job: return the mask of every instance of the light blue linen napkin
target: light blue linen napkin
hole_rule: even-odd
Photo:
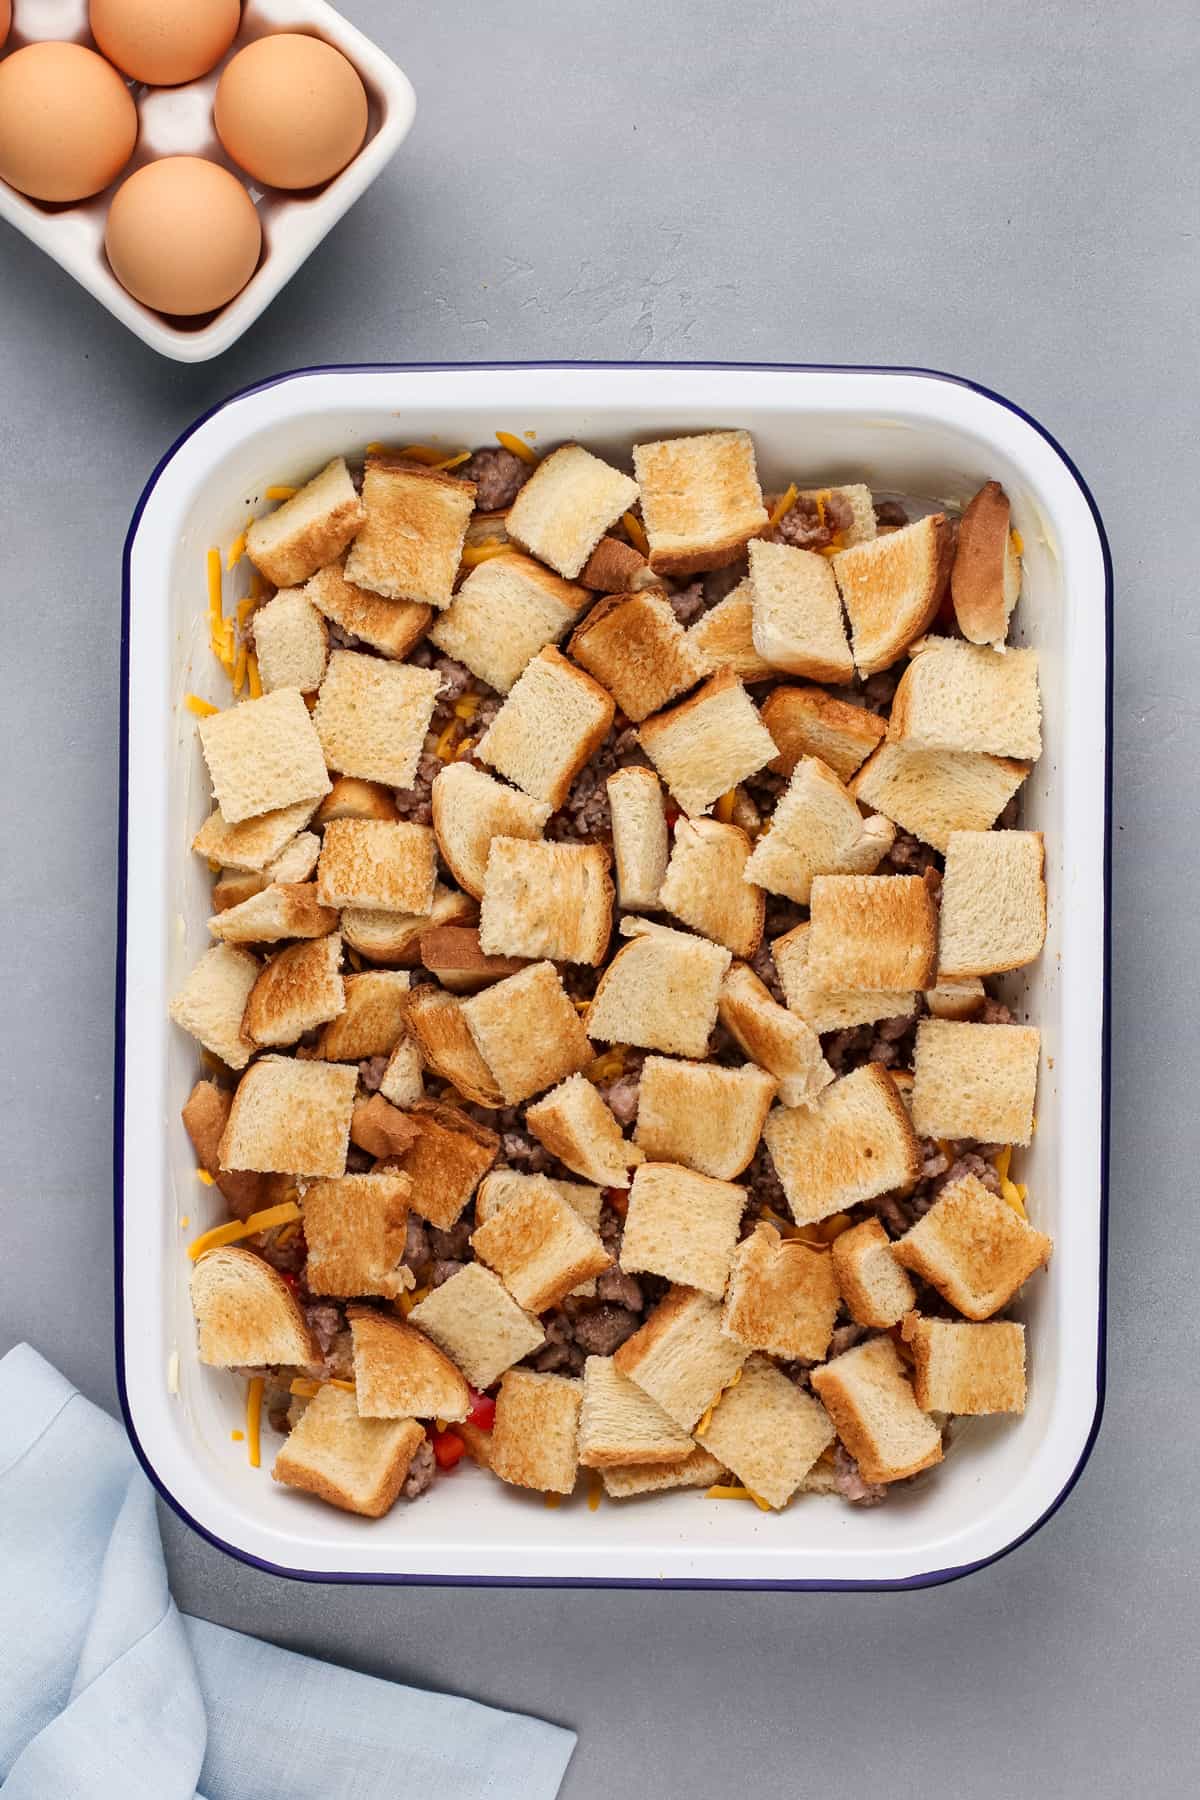
[[[312,1800],[509,1800],[554,1800],[574,1745],[574,1733],[533,1719],[355,1674],[178,1613],[168,1589],[151,1488],[137,1465],[122,1427],[84,1398],[32,1348],[22,1344],[0,1360],[0,1782],[5,1800]]]

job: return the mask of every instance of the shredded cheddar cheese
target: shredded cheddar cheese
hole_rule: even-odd
[[[649,542],[644,526],[639,518],[632,511],[627,511],[622,516],[622,522],[633,546],[644,556],[649,555]]]
[[[231,1440],[235,1442],[243,1442],[246,1434],[241,1430],[235,1429],[231,1431]]]
[[[503,447],[529,465],[535,465],[539,459],[537,453],[525,442],[520,438],[509,432],[497,430],[495,434],[497,442]]]
[[[461,722],[456,719],[451,719],[439,736],[435,748],[435,753],[441,761],[447,762],[453,759],[453,751],[458,738],[461,734]]]
[[[260,1446],[261,1411],[264,1385],[264,1377],[255,1377],[250,1379],[247,1397],[246,1410],[246,1426],[248,1458],[251,1467],[256,1468],[261,1466]]]
[[[743,1375],[743,1369],[739,1368],[733,1377],[716,1395],[693,1432],[693,1436],[699,1438],[706,1434],[710,1426],[713,1414],[716,1408],[727,1394],[739,1384]]]
[[[475,740],[467,736],[457,749],[453,760],[457,761],[466,759],[470,756],[474,748]]]
[[[727,1500],[750,1500],[762,1511],[771,1511],[770,1504],[744,1486],[715,1485],[706,1490],[705,1497],[710,1499]]]
[[[603,1496],[603,1486],[602,1479],[597,1472],[591,1471],[589,1478],[588,1509],[593,1512],[599,1509]]]
[[[293,1396],[308,1398],[314,1397],[322,1387],[328,1385],[349,1392],[355,1392],[355,1383],[346,1380],[331,1377],[320,1380],[304,1377],[296,1377],[290,1382],[289,1391]]]
[[[992,1160],[994,1167],[1002,1182],[1008,1179],[1010,1168],[1012,1152],[1012,1146],[1008,1145],[1002,1148]]]
[[[237,621],[240,628],[244,628],[250,615],[258,606],[261,595],[251,593],[236,604],[236,612]]]
[[[256,699],[262,697],[263,692],[257,657],[254,653],[249,653],[247,660],[247,674],[250,697]]]
[[[585,1071],[587,1079],[592,1082],[602,1082],[614,1079],[623,1072],[625,1065],[625,1055],[623,1047],[615,1047],[594,1061]]]
[[[184,1229],[188,1228],[190,1221],[190,1215],[185,1214],[180,1219],[180,1228]]]
[[[243,640],[238,645],[232,678],[232,687],[235,698],[240,695],[245,684],[248,668],[248,644]]]
[[[462,566],[473,568],[486,561],[498,556],[513,553],[514,547],[508,543],[491,541],[475,545],[466,545],[460,558]]]
[[[288,1201],[252,1214],[244,1221],[234,1220],[203,1233],[188,1246],[188,1255],[194,1261],[208,1250],[229,1244],[279,1225],[301,1218],[301,1209],[295,1201]]]
[[[798,490],[795,484],[791,483],[779,500],[769,516],[768,523],[768,530],[774,531],[779,525],[795,503],[798,496]]]
[[[430,466],[439,472],[446,472],[458,467],[470,460],[471,454],[469,450],[464,449]]]
[[[198,1167],[196,1170],[196,1176],[206,1186],[214,1186],[214,1177],[210,1172],[203,1168]]]
[[[732,817],[737,794],[736,787],[721,795],[715,803],[714,816],[720,822],[729,823]]]
[[[1014,553],[1019,557],[1023,555],[1024,545],[1022,534],[1014,528],[1010,533],[1011,542]]]
[[[473,694],[468,694],[456,701],[453,708],[454,716],[462,720],[469,720],[473,718],[478,709],[480,702],[480,696]]]
[[[265,489],[265,496],[268,500],[283,502],[291,499],[299,491],[297,487],[287,484],[273,484]]]
[[[209,717],[217,713],[222,709],[194,694],[189,694],[185,697],[184,704],[188,711],[198,718]]]
[[[1009,1207],[1021,1217],[1025,1217],[1025,1209],[1023,1197],[1017,1186],[1010,1180],[1006,1179],[1001,1182],[1001,1197]]]
[[[245,553],[248,527],[253,521],[252,517],[238,535],[231,546],[226,563],[225,572],[228,573],[232,571]]]
[[[413,1308],[428,1295],[431,1290],[427,1285],[402,1294],[399,1299],[399,1303],[402,1313],[406,1317]]]
[[[544,1503],[547,1508],[552,1509],[556,1509],[560,1506],[562,1497],[558,1494],[554,1493],[544,1493]]]

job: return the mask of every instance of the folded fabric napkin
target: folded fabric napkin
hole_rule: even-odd
[[[169,1594],[151,1489],[136,1463],[122,1428],[82,1396],[32,1348],[22,1344],[0,1360],[0,1775],[4,1800],[310,1800],[476,1800],[553,1800],[576,1741],[571,1731],[453,1697],[427,1693],[333,1667],[179,1613]]]

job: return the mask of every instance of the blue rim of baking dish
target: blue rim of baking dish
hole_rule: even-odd
[[[1083,1473],[1098,1436],[1105,1406],[1109,1184],[1113,738],[1113,574],[1111,554],[1099,507],[1074,461],[1051,433],[1024,408],[982,384],[943,371],[898,366],[712,362],[610,362],[569,360],[494,362],[376,363],[310,366],[287,371],[239,389],[201,414],[173,443],[157,463],[137,502],[125,541],[122,563],[117,925],[114,1108],[114,1261],[116,1378],[122,1414],[134,1453],[153,1487],[182,1521],[211,1545],[255,1569],[293,1580],[330,1584],[449,1587],[649,1589],[854,1592],[910,1590],[947,1584],[999,1562],[1033,1537],[1063,1505]],[[1019,417],[1049,445],[1073,477],[1089,509],[1097,533],[1104,569],[1104,622],[1106,653],[1103,881],[1099,1291],[1095,1411],[1077,1463],[1056,1497],[1032,1524],[1002,1548],[972,1562],[890,1580],[641,1578],[558,1576],[496,1576],[314,1571],[273,1563],[221,1538],[192,1517],[161,1478],[139,1440],[128,1399],[124,1355],[124,1196],[125,998],[127,943],[130,570],[133,545],[144,512],[164,470],[184,444],[213,416],[246,397],[308,375],[413,373],[505,369],[580,369],[629,369],[646,368],[921,377],[970,390]]]

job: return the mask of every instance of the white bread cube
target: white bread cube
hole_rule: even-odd
[[[232,870],[263,871],[278,858],[313,816],[317,802],[309,799],[232,824],[226,820],[219,807],[215,808],[192,842],[192,850],[210,861]]]
[[[607,850],[599,844],[529,842],[523,839],[496,837],[490,843],[480,914],[479,942],[485,954],[558,960],[599,966],[606,955],[611,934],[613,891]]]
[[[524,959],[486,955],[480,947],[478,927],[473,926],[452,925],[433,927],[423,932],[420,941],[420,955],[423,966],[434,975],[443,987],[458,995],[471,994],[521,971],[526,965]]]
[[[698,683],[708,673],[706,664],[677,618],[667,597],[647,588],[641,592],[610,595],[595,604],[569,640],[568,653],[610,692],[623,712],[635,723],[643,720]]]
[[[780,750],[771,768],[789,777],[803,757],[814,757],[826,764],[843,783],[848,782],[887,734],[887,721],[862,707],[836,698],[817,686],[778,686],[764,699],[760,717]]]
[[[970,642],[1000,647],[1006,639],[1009,619],[1019,596],[1021,581],[1021,561],[1012,537],[1009,500],[999,482],[987,481],[967,506],[960,521],[950,585],[955,617],[964,637]]]
[[[347,634],[358,639],[392,660],[404,660],[424,636],[435,614],[431,607],[410,599],[390,599],[346,580],[344,562],[335,562],[317,572],[305,585],[303,593],[320,614]]]
[[[808,974],[824,991],[913,991],[931,986],[937,971],[937,910],[927,884],[920,876],[822,875],[814,877],[810,897],[810,929],[807,942]]]
[[[460,1109],[445,1103],[425,1101],[405,1116],[418,1135],[401,1160],[401,1165],[412,1181],[410,1208],[437,1229],[446,1231],[455,1223],[501,1149],[498,1134],[481,1125]]]
[[[299,802],[319,800],[329,790],[330,782],[317,732],[299,691],[286,689],[247,700],[198,721],[198,734],[223,819],[231,825]]]
[[[925,1019],[918,1027],[914,1059],[913,1118],[919,1136],[950,1139],[968,1138],[987,1143],[1028,1145],[1032,1136],[1041,1035],[1037,1028]]]
[[[629,1185],[629,1169],[644,1161],[644,1152],[624,1139],[617,1121],[594,1086],[581,1074],[574,1074],[526,1110],[526,1126],[550,1152],[572,1172],[597,1185],[623,1189]]]
[[[355,777],[339,776],[334,779],[330,792],[320,804],[313,819],[314,829],[321,830],[332,821],[342,819],[377,819],[395,823],[399,815],[392,790],[383,784]]]
[[[436,873],[436,842],[431,828],[408,822],[345,819],[332,821],[326,826],[317,871],[318,896],[323,904],[337,908],[424,913],[432,910]]]
[[[546,1312],[585,1281],[612,1266],[612,1259],[598,1236],[548,1182],[538,1178],[475,1230],[470,1241],[478,1259],[495,1270],[519,1304],[532,1314]]]
[[[472,1403],[468,1384],[451,1360],[426,1337],[403,1321],[366,1308],[351,1308],[347,1314],[352,1335],[357,1408],[362,1418],[436,1418],[455,1423],[466,1419]]]
[[[753,604],[751,584],[747,577],[723,599],[705,613],[689,628],[688,638],[704,661],[706,673],[729,669],[744,683],[762,681],[777,672],[760,654],[753,641]],[[764,706],[763,719],[767,722]]]
[[[317,570],[340,555],[365,520],[366,510],[355,490],[343,458],[336,458],[273,512],[253,522],[246,532],[246,551],[252,563],[273,586],[284,589],[305,581]]]
[[[716,1022],[721,983],[732,959],[727,949],[666,927],[646,927],[648,921],[622,920],[621,932],[632,937],[608,965],[600,979],[585,1021],[589,1037],[604,1042],[631,1045],[699,1059],[705,1058],[709,1037]]]
[[[860,674],[866,676],[889,667],[934,621],[946,590],[953,550],[950,527],[944,514],[933,514],[894,532],[844,550],[833,558],[833,568],[851,626],[853,655]]]
[[[260,883],[259,892],[264,885],[286,885],[306,883],[313,874],[321,851],[321,838],[316,832],[307,831],[298,834],[264,871],[265,881]]]
[[[309,1493],[341,1509],[374,1519],[385,1515],[398,1498],[416,1452],[425,1441],[425,1432],[418,1420],[360,1418],[355,1395],[327,1383],[318,1390],[277,1455],[272,1474],[274,1480]]]
[[[506,526],[509,538],[568,580],[575,580],[608,527],[638,500],[637,483],[577,444],[566,444],[543,459],[518,494],[508,512]]]
[[[904,829],[944,853],[951,833],[957,830],[988,830],[1029,775],[1030,764],[971,752],[913,750],[905,745],[884,742],[868,759],[850,785],[850,791],[860,803],[873,807]]]
[[[697,1447],[683,1461],[668,1465],[642,1462],[604,1468],[602,1472],[605,1493],[611,1499],[623,1499],[682,1488],[706,1488],[723,1480],[728,1472],[707,1450]]]
[[[695,1446],[690,1437],[635,1383],[617,1370],[610,1357],[589,1356],[584,1364],[583,1395],[579,1426],[580,1463],[583,1467],[609,1469],[635,1464],[664,1467],[677,1466],[691,1456]]]
[[[777,1079],[779,1099],[785,1107],[803,1107],[812,1104],[833,1079],[833,1073],[823,1056],[818,1035],[805,1021],[778,1005],[764,984],[747,964],[737,963],[727,973],[720,992],[719,1011],[721,1022],[751,1059]]]
[[[397,1043],[391,1053],[379,1085],[379,1091],[389,1103],[403,1110],[408,1110],[417,1106],[424,1099],[423,1062],[419,1046],[413,1037],[406,1034]]]
[[[488,1462],[492,1472],[505,1482],[547,1493],[569,1494],[574,1488],[578,1466],[578,1431],[583,1385],[579,1380],[515,1368],[504,1375],[497,1400]]]
[[[354,1067],[268,1055],[252,1065],[240,1080],[220,1146],[220,1164],[222,1169],[291,1174],[308,1177],[343,1176],[358,1074]]]
[[[752,1065],[735,1068],[647,1055],[640,1078],[635,1141],[654,1162],[679,1163],[722,1181],[731,1181],[751,1163],[778,1083],[774,1076]]]
[[[248,951],[221,943],[209,949],[195,966],[169,1006],[170,1018],[231,1069],[244,1069],[257,1047],[242,1029],[246,1004],[259,974],[260,964]]]
[[[248,997],[242,1030],[258,1046],[284,1046],[297,1043],[301,1036],[336,1018],[345,1008],[345,994],[340,971],[342,948],[340,934],[334,933],[324,937],[295,944],[268,959]]]
[[[729,669],[710,677],[691,698],[647,720],[638,732],[641,745],[683,810],[693,816],[707,813],[719,797],[768,764],[776,754],[775,745],[739,680]]]
[[[831,770],[814,757],[804,757],[795,769],[788,787],[776,805],[769,832],[759,835],[743,878],[803,905],[809,902],[813,876],[830,873],[867,874],[876,868],[894,842],[895,830],[884,817],[863,818],[853,798]]]
[[[323,937],[334,931],[338,922],[337,911],[320,903],[315,883],[274,883],[208,919],[208,928],[213,936],[231,944],[266,944],[290,938],[307,939]]]
[[[284,588],[254,613],[253,636],[263,693],[289,687],[306,692],[317,690],[324,675],[328,654],[328,632],[323,618],[299,588]]]
[[[588,1066],[596,1056],[576,1010],[551,961],[536,963],[461,1003],[462,1016],[507,1105],[516,1105]]]
[[[912,647],[910,662],[896,690],[889,720],[888,739],[913,749],[984,753],[1033,761],[1041,755],[1041,713],[1037,650],[1010,647],[1000,651],[950,638],[928,637]]]
[[[761,657],[773,668],[819,681],[846,683],[853,678],[854,664],[846,634],[837,582],[828,559],[814,552],[756,539],[749,544],[753,644]]]
[[[917,1139],[903,1103],[886,1069],[870,1062],[829,1085],[810,1108],[776,1107],[768,1118],[763,1135],[796,1223],[815,1222],[886,1192],[911,1185],[919,1176],[921,1159]]]
[[[745,1189],[671,1163],[643,1163],[633,1174],[621,1250],[621,1267],[625,1272],[654,1274],[720,1299],[724,1293],[747,1196]]]
[[[617,1351],[612,1359],[618,1372],[634,1380],[684,1431],[691,1432],[707,1408],[735,1378],[748,1352],[721,1333],[721,1309],[716,1300],[688,1288],[672,1287],[643,1325]]]
[[[357,1062],[391,1053],[405,1034],[405,1017],[410,988],[408,972],[374,970],[344,975],[345,1010],[324,1027],[313,1047],[312,1054],[316,1059],[334,1062]]]
[[[304,1278],[313,1295],[351,1298],[374,1293],[394,1300],[414,1285],[412,1272],[403,1265],[411,1184],[407,1176],[394,1170],[355,1174],[311,1183],[303,1195],[304,1232],[308,1252]]]
[[[812,1384],[833,1421],[839,1437],[856,1460],[865,1481],[884,1484],[909,1477],[941,1461],[943,1452],[940,1430],[917,1405],[897,1349],[889,1337],[877,1337],[860,1344],[812,1372]]]
[[[603,594],[628,593],[646,586],[662,586],[660,579],[652,575],[645,557],[629,543],[617,537],[606,535],[601,539],[582,570],[579,579],[583,586]]]
[[[532,796],[555,810],[562,806],[577,774],[607,736],[616,711],[612,699],[600,685],[549,645],[529,662],[476,747],[476,756]]]
[[[479,1224],[484,1224],[505,1206],[537,1184],[546,1183],[569,1205],[593,1232],[598,1232],[604,1190],[599,1186],[538,1175],[526,1174],[510,1168],[498,1168],[489,1173],[482,1182],[476,1196],[476,1219]]]
[[[585,589],[567,582],[528,557],[514,553],[485,560],[471,571],[448,607],[438,616],[429,634],[434,643],[498,693],[507,694],[530,661],[545,646],[558,642],[593,596]]]
[[[997,830],[985,832],[954,832],[949,839],[941,896],[938,972],[939,982],[1004,972],[1033,962],[1043,947],[1046,928],[1046,891],[1043,877],[1044,841],[1040,832]]]
[[[420,943],[424,934],[437,926],[473,923],[478,915],[474,899],[438,882],[435,887],[432,909],[428,914],[397,913],[348,908],[341,912],[341,928],[346,943],[370,961],[387,965],[414,967],[420,963]]]
[[[461,1001],[453,995],[425,983],[411,994],[406,1013],[406,1028],[419,1050],[421,1063],[454,1087],[470,1104],[497,1109],[502,1103],[502,1095],[495,1076],[480,1052],[469,1029]]]
[[[367,515],[345,562],[345,580],[393,599],[404,599],[437,608],[449,606],[476,494],[475,484],[407,460],[369,456],[366,461],[362,496]]]
[[[728,1467],[750,1492],[776,1509],[785,1507],[824,1450],[834,1441],[835,1430],[822,1404],[800,1389],[762,1356],[751,1356],[743,1367],[741,1380],[721,1396],[702,1440],[706,1448]]]
[[[473,1387],[481,1391],[491,1386],[503,1372],[542,1345],[545,1334],[538,1320],[520,1308],[498,1277],[480,1263],[469,1263],[411,1309],[407,1322],[424,1333],[449,1356]]]
[[[312,721],[328,766],[342,773],[407,789],[413,782],[442,681],[438,672],[339,649],[332,653]]]
[[[757,475],[753,441],[746,431],[724,431],[635,445],[633,454],[652,569],[660,574],[683,575],[725,566],[735,560],[748,540],[769,522]]]
[[[737,1246],[732,1263],[722,1319],[723,1333],[749,1350],[761,1351],[788,1360],[820,1361],[826,1354],[837,1316],[839,1301],[838,1285],[829,1253],[782,1236],[771,1224],[763,1222]]]
[[[954,978],[946,977],[925,992],[924,997],[928,1011],[934,1017],[961,1021],[974,1018],[982,1011],[987,995],[982,981],[977,978]]]
[[[607,778],[606,787],[612,826],[618,905],[625,910],[656,910],[659,905],[659,895],[668,860],[668,833],[662,786],[654,771],[638,766],[620,768]]]
[[[903,1335],[914,1357],[913,1389],[919,1406],[926,1410],[962,1415],[1024,1412],[1026,1395],[1024,1325],[1008,1321],[969,1324],[913,1315],[905,1321]]]
[[[269,884],[266,874],[249,871],[223,870],[219,878],[214,884],[211,896],[215,914],[227,910],[262,891]]]
[[[207,1366],[226,1367],[275,1365],[307,1366],[320,1360],[320,1352],[295,1296],[280,1274],[260,1257],[246,1249],[227,1244],[200,1255],[190,1275],[190,1296],[196,1322],[199,1360]]]
[[[761,941],[765,912],[765,896],[762,890],[743,878],[752,851],[749,837],[737,826],[703,818],[691,820],[678,819],[669,863],[659,894],[661,906],[689,927],[729,949],[736,956],[752,958]]]
[[[834,1239],[831,1250],[833,1272],[852,1319],[859,1324],[877,1329],[888,1329],[898,1324],[916,1303],[915,1290],[904,1269],[893,1256],[891,1242],[878,1218],[871,1218],[841,1233]]]
[[[509,787],[468,762],[452,762],[435,775],[431,794],[433,826],[443,860],[459,885],[478,900],[482,898],[488,854],[492,838],[501,837],[538,841],[551,813],[550,806]]]
[[[916,1007],[916,992],[899,990],[846,990],[834,992],[824,990],[813,979],[809,965],[810,922],[806,920],[772,942],[772,954],[788,1008],[809,1024],[818,1034],[912,1014]]]
[[[976,1176],[968,1174],[944,1187],[933,1207],[891,1248],[897,1261],[929,1282],[956,1309],[972,1320],[985,1320],[1008,1304],[1028,1277],[1047,1262],[1054,1246],[1051,1239],[1033,1228],[998,1196],[992,1194]]]

